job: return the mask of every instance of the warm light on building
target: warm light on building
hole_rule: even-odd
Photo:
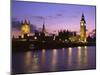
[[[24,38],[25,38],[25,34],[27,36],[29,36],[30,32],[30,24],[25,20],[23,24],[22,22],[21,33],[21,37]]]
[[[37,38],[35,35],[34,39],[36,40]]]
[[[21,38],[24,38],[24,35],[21,35]]]
[[[22,33],[25,34],[26,34],[30,33],[30,27],[27,25],[23,25],[22,28]]]
[[[56,37],[54,35],[53,39],[54,41]]]
[[[86,38],[86,22],[84,16],[84,15],[83,13],[81,18],[80,25],[80,42],[86,42],[87,41]]]

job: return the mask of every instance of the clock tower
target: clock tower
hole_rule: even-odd
[[[84,15],[83,13],[80,21],[80,41],[82,42],[86,42],[87,41],[86,36],[86,22],[84,16]]]

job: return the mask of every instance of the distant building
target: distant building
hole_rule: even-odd
[[[43,23],[42,31],[45,35],[46,33],[45,24]]]
[[[24,23],[22,21],[21,25],[22,23],[21,30],[21,38],[27,38],[29,36],[30,32],[30,23],[25,20]]]
[[[42,35],[47,36],[49,35],[47,31],[46,32],[45,23],[43,23],[42,31]]]
[[[87,41],[86,34],[86,22],[84,16],[84,15],[83,13],[80,21],[80,41],[82,42],[86,42]]]

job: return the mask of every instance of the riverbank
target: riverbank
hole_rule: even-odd
[[[57,48],[55,49],[60,48],[64,48],[71,47],[84,46],[96,46],[96,43],[94,42],[89,42],[85,43],[77,42],[71,43],[73,42],[67,42],[53,41],[45,42],[41,41],[43,42],[39,41],[33,41],[35,42],[31,41],[32,42],[28,41],[12,41],[12,51],[19,51],[20,48],[21,51],[34,50],[47,49],[53,49]]]

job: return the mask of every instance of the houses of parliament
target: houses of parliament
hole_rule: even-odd
[[[86,42],[87,41],[86,30],[86,23],[85,19],[84,14],[82,14],[80,22],[80,34],[78,38],[76,39],[81,42]],[[21,34],[19,38],[23,39],[27,38],[26,39],[30,37],[31,37],[30,34],[31,33],[30,22],[29,23],[26,19],[25,21],[21,23]],[[36,35],[40,36],[39,35],[46,37],[49,36],[47,32],[45,27],[45,23],[43,23],[43,25],[42,29],[40,33],[36,34]],[[37,36],[36,38],[34,34],[34,39],[37,39]],[[53,36],[52,39],[54,39],[54,36],[52,35]],[[76,37],[76,36],[75,35],[75,37]]]

